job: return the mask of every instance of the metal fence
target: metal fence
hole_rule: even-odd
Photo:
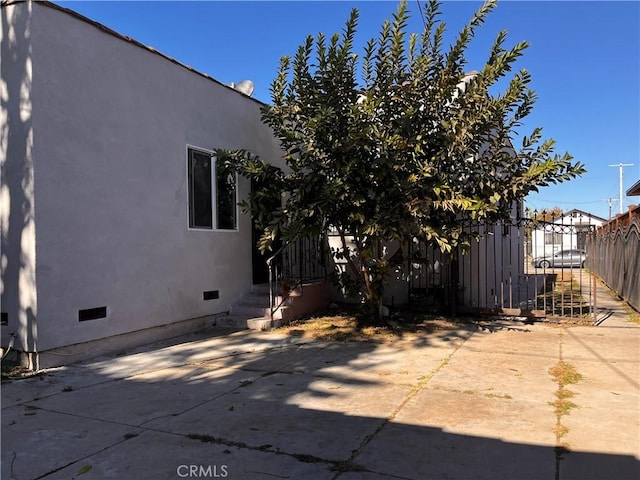
[[[594,272],[614,291],[636,309],[640,311],[640,216],[635,216],[625,223],[611,224],[600,229],[593,238],[590,246],[594,253],[589,263]]]
[[[521,219],[514,223],[482,224],[468,225],[467,232],[475,237],[467,251],[460,250],[454,255],[444,254],[432,246],[417,241],[412,247],[409,269],[409,298],[411,303],[436,310],[545,317],[569,317],[589,319],[595,315],[595,281],[587,269],[587,238],[593,234],[595,226],[587,223],[558,223]]]

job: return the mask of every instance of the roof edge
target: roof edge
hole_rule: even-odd
[[[71,9],[56,4],[48,0],[41,0],[37,1],[33,1],[33,3],[59,11],[95,27],[105,33],[127,42],[147,51],[163,58],[191,72],[226,88],[245,98],[262,105],[267,105],[265,102],[249,96],[231,87],[216,79],[208,74],[201,72],[159,51],[152,47],[145,45],[131,37],[124,35],[109,27],[85,16]],[[24,3],[28,3],[33,0],[1,0],[1,7]]]
[[[575,208],[573,208],[563,213],[561,218],[567,216],[571,215],[573,213],[578,213],[583,215],[584,216],[588,216],[594,219],[596,219],[605,222],[608,220],[599,216],[583,210]]]
[[[639,180],[635,183],[625,192],[627,196],[639,196],[640,194],[640,180]]]

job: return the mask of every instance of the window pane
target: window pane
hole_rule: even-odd
[[[554,243],[554,235],[552,232],[549,232],[545,233],[545,244],[549,245],[553,245]]]
[[[237,228],[237,212],[236,185],[236,175],[231,168],[231,166],[226,164],[223,160],[218,159],[216,162],[216,229],[229,229],[233,230]]]
[[[189,149],[188,182],[189,180],[189,226],[192,228],[212,228],[212,201],[211,166],[211,157],[209,154]]]
[[[547,232],[545,234],[545,244],[550,245],[562,245],[563,241],[563,233]]]

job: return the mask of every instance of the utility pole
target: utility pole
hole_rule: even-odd
[[[626,164],[621,163],[613,165],[609,165],[609,167],[619,167],[619,175],[620,189],[619,193],[620,197],[619,200],[620,210],[620,214],[624,213],[623,210],[623,168],[626,167],[635,165],[633,164]]]
[[[618,199],[616,198],[611,197],[602,200],[608,202],[609,210],[609,214],[608,219],[610,220],[612,216],[612,208],[613,202],[618,201]]]

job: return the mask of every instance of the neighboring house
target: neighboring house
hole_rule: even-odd
[[[223,312],[255,283],[266,280],[254,246],[251,218],[239,214],[236,202],[248,194],[251,182],[221,170],[210,153],[216,148],[243,148],[284,168],[278,141],[260,119],[261,103],[158,52],[67,9],[48,2],[2,2],[1,59],[0,159],[2,170],[0,217],[2,233],[2,344],[27,353],[33,365],[39,353],[53,352],[44,364],[58,363],[74,352],[99,352],[105,338],[112,348],[191,330]]]
[[[640,180],[639,180],[627,190],[626,193],[627,196],[640,196]]]
[[[532,230],[531,235],[531,255],[533,259],[547,255],[551,255],[561,250],[573,249],[586,250],[587,235],[595,228],[603,224],[606,220],[602,218],[584,211],[576,209],[572,209],[553,221],[544,224],[540,227]]]

